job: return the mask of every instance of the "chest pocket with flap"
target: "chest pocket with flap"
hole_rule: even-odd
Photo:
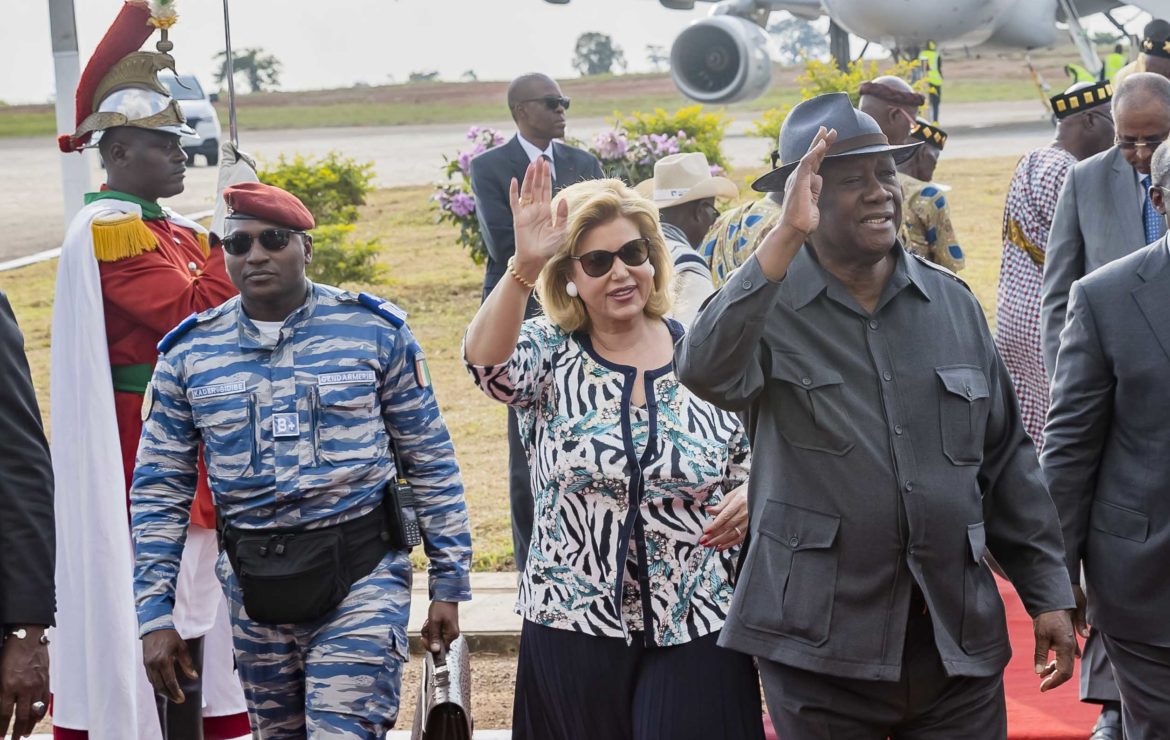
[[[987,380],[982,368],[970,365],[956,365],[936,368],[936,372],[941,384],[939,396],[940,434],[944,454],[954,465],[977,465],[982,462],[984,442],[989,408],[989,390]]]
[[[208,474],[213,477],[222,478],[242,475],[255,468],[258,451],[255,409],[250,392],[191,400],[191,406],[193,421],[204,441]]]
[[[335,464],[377,459],[387,452],[387,436],[382,418],[375,377],[351,382],[318,384],[314,390],[315,424],[315,445],[323,462]]]
[[[771,355],[771,377],[773,381],[769,390],[777,405],[776,415],[780,432],[788,443],[796,447],[840,456],[849,452],[854,445],[851,428],[844,405],[842,377],[838,372],[795,354],[773,351]]]

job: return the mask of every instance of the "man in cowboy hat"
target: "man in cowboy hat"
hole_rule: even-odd
[[[904,250],[896,239],[902,204],[896,165],[921,144],[891,146],[873,119],[851,107],[847,95],[837,92],[799,103],[785,120],[780,139],[780,166],[752,184],[759,191],[786,190],[782,220],[727,284],[707,303],[675,351],[679,378],[701,397],[750,415],[756,463],[749,485],[750,543],[720,644],[757,656],[770,715],[781,737],[826,737],[1006,738],[1006,714],[1002,674],[1010,653],[1003,605],[984,555],[995,554],[1035,620],[1035,668],[1045,691],[1071,678],[1076,647],[1069,611],[1075,604],[1063,557],[1058,517],[1042,481],[1036,455],[1022,425],[1008,374],[1000,361],[978,302],[961,280]]]
[[[739,190],[729,178],[712,175],[709,163],[701,152],[672,154],[656,162],[653,177],[637,185],[636,190],[659,206],[659,218],[665,240],[670,249],[675,269],[675,300],[671,315],[685,326],[689,326],[702,303],[714,290],[708,263],[696,250],[719,215],[715,205],[716,197],[735,198]]]
[[[904,200],[904,213],[903,228],[900,237],[907,249],[954,272],[962,270],[965,264],[964,255],[955,235],[945,191],[950,188],[933,183],[933,175],[947,138],[946,132],[922,119],[917,119],[909,135],[909,140],[923,142],[910,159],[898,165]]]
[[[175,19],[173,4],[125,3],[85,68],[76,90],[76,130],[57,139],[63,152],[77,152],[97,144],[105,165],[106,185],[86,197],[86,205],[71,222],[62,247],[53,312],[50,403],[58,541],[70,544],[59,551],[57,579],[60,610],[53,645],[54,730],[58,740],[153,740],[158,737],[212,740],[239,736],[248,732],[243,693],[234,670],[226,602],[213,570],[217,556],[215,515],[203,476],[187,532],[175,625],[189,646],[198,675],[191,680],[183,703],[154,698],[143,669],[131,594],[132,566],[127,497],[141,430],[144,395],[163,335],[190,314],[220,304],[237,292],[226,272],[221,247],[211,245],[205,228],[164,208],[158,201],[183,192],[186,160],[179,137],[194,133],[157,73],[175,66],[167,33]],[[163,30],[154,52],[138,50],[157,29]]]

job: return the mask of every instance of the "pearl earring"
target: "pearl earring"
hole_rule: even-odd
[[[572,298],[578,297],[579,293],[578,289],[574,281],[567,281],[565,288],[565,292]]]

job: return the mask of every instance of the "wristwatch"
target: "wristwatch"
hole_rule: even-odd
[[[14,638],[21,640],[27,639],[28,635],[28,630],[23,627],[12,629],[6,628],[4,634],[4,639]],[[46,632],[43,632],[38,640],[38,644],[43,645],[49,645],[49,639]]]

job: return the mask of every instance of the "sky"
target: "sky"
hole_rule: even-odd
[[[555,5],[539,0],[230,0],[234,48],[261,47],[282,61],[282,89],[301,90],[406,81],[412,71],[437,70],[443,79],[457,80],[469,69],[481,79],[505,80],[530,71],[542,71],[559,78],[576,77],[571,64],[576,37],[587,30],[608,33],[624,51],[631,72],[650,70],[645,48],[652,43],[669,49],[674,38],[690,21],[705,16],[710,6],[699,2],[693,11],[667,10],[655,0],[572,0],[568,5]],[[0,45],[9,61],[0,80],[0,102],[37,103],[52,100],[54,83],[47,0],[4,0],[5,20],[0,26]],[[171,34],[179,72],[195,73],[207,87],[213,87],[214,55],[223,49],[223,0],[176,0],[181,19]],[[121,6],[123,0],[74,0],[82,67]]]
[[[560,78],[577,76],[571,64],[576,36],[586,31],[606,32],[622,47],[631,71],[647,71],[646,46],[653,43],[669,48],[674,36],[692,20],[706,15],[706,5],[691,11],[667,10],[655,0],[573,0],[567,5],[553,5],[540,0],[230,0],[233,48],[262,47],[282,61],[282,88],[294,90],[352,86],[355,82],[374,84],[405,82],[412,71],[437,70],[443,79],[456,80],[469,68],[481,79],[507,79],[535,69]],[[53,65],[49,27],[48,0],[3,0],[6,21],[0,25],[0,45],[9,61],[0,79],[0,100],[10,103],[46,102],[53,93]],[[216,67],[212,57],[224,48],[222,0],[175,0],[181,18],[171,33],[178,71],[194,73],[210,87]],[[122,0],[74,0],[82,66],[122,5]]]

